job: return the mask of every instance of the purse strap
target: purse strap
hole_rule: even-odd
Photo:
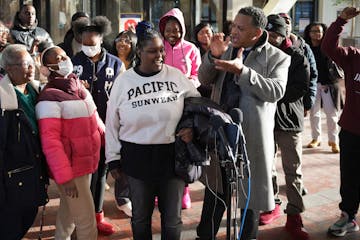
[[[46,205],[45,203],[42,207],[40,221],[39,220],[40,224],[40,229],[38,237],[38,240],[41,240],[42,239],[43,229],[45,217],[46,209]],[[46,185],[46,193],[48,189],[48,185]]]

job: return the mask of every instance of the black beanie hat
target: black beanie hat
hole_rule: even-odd
[[[287,26],[285,20],[281,17],[278,15],[272,14],[267,17],[268,21],[266,28],[267,31],[272,32],[278,33],[280,35],[284,37],[286,37],[286,28]]]

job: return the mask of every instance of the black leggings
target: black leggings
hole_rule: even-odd
[[[107,174],[107,164],[105,164],[105,149],[101,147],[100,156],[100,160],[98,166],[98,168],[92,175],[90,188],[92,193],[95,207],[95,212],[98,213],[102,212],[103,206],[104,197],[106,180]]]

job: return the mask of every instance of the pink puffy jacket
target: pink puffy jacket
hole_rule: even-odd
[[[94,102],[90,93],[83,89],[83,98],[77,97],[57,88],[46,88],[40,93],[39,101],[36,106],[36,113],[39,125],[39,129],[42,145],[50,171],[50,174],[57,184],[62,184],[71,180],[77,177],[92,173],[97,169],[100,156],[100,150],[102,138],[104,134],[105,127],[98,115]]]

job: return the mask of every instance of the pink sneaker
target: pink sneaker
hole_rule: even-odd
[[[184,189],[184,191],[182,201],[182,209],[187,209],[191,208],[191,202],[190,193],[189,186],[186,186]]]
[[[260,225],[265,225],[269,224],[280,217],[281,215],[281,209],[279,204],[275,204],[275,209],[271,211],[261,213],[259,221]]]

